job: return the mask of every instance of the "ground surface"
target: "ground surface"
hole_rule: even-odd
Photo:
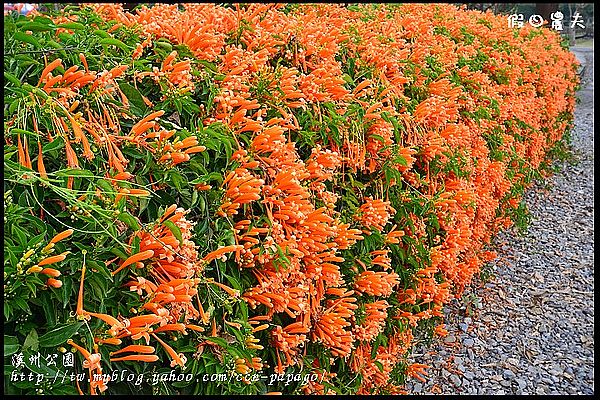
[[[473,288],[460,300],[448,306],[447,328],[451,334],[429,347],[416,347],[413,361],[430,365],[429,378],[425,383],[413,380],[406,385],[410,393],[479,394],[594,394],[594,270],[594,155],[593,42],[591,46],[578,46],[571,49],[585,66],[572,135],[573,161],[558,164],[559,171],[545,182],[533,187],[525,197],[532,219],[525,235],[506,230],[498,236],[495,245],[499,256],[492,264],[493,277],[491,281]]]

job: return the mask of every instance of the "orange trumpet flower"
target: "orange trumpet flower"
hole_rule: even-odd
[[[129,352],[133,352],[145,354],[149,354],[154,353],[155,349],[155,348],[151,346],[139,345],[129,345],[119,350],[109,353],[111,356],[122,353]]]
[[[127,259],[126,259],[124,263],[114,271],[112,273],[113,276],[126,267],[132,264],[134,264],[140,261],[146,260],[153,257],[154,255],[154,251],[152,250],[148,250],[141,252],[131,256]]]
[[[84,280],[86,268],[85,265],[82,268],[82,273],[80,283],[79,293],[78,296],[76,314],[79,316],[83,316],[85,312],[84,313],[83,304],[83,298]]]
[[[111,363],[112,362],[125,361],[133,361],[150,362],[154,362],[159,360],[159,357],[156,355],[152,355],[141,354],[137,355],[129,355],[121,357],[115,358],[110,358]]]
[[[185,365],[185,362],[180,355],[175,352],[175,350],[166,343],[159,338],[156,334],[152,333],[151,334],[163,347],[167,352],[171,358],[172,360],[171,366],[173,367],[175,364],[179,365],[182,369]]]
[[[50,276],[54,278],[58,277],[61,275],[60,271],[57,270],[52,268],[45,268],[41,270],[40,273],[43,274]]]
[[[69,252],[68,251],[59,255],[48,257],[39,262],[38,265],[41,266],[47,265],[59,262],[64,260]]]
[[[53,278],[49,278],[46,282],[47,285],[51,287],[58,288],[62,287],[62,281]]]
[[[50,241],[50,243],[56,243],[70,236],[74,231],[73,229],[68,229],[64,231],[60,233],[59,233],[53,237]]]

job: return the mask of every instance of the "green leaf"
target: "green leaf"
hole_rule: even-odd
[[[117,47],[126,52],[130,51],[130,49],[126,44],[119,40],[114,38],[108,37],[101,40],[100,39],[100,44],[107,45],[112,45]]]
[[[19,87],[21,86],[21,81],[16,77],[8,72],[4,71],[4,76],[5,78],[16,86]]]
[[[382,143],[385,144],[385,140],[382,136],[375,134],[371,134],[370,137],[371,137],[378,140]]]
[[[38,335],[35,329],[32,329],[25,339],[25,341],[23,345],[23,350],[29,349],[30,348],[34,351],[38,351],[38,345],[39,347],[38,339]]]
[[[160,39],[159,39],[155,42],[155,46],[159,47],[165,50],[170,53],[172,50],[173,49],[172,44],[167,41],[163,40],[161,40],[162,38]]]
[[[163,222],[163,225],[167,226],[182,245],[183,242],[182,237],[182,234],[180,228],[171,221],[167,220]]]
[[[58,346],[65,343],[69,338],[73,337],[78,330],[83,326],[83,322],[75,322],[77,323],[66,324],[60,325],[48,332],[43,335],[39,338],[39,347],[49,347]]]
[[[48,24],[44,24],[36,22],[29,22],[31,23],[26,23],[22,25],[21,25],[20,29],[23,31],[31,31],[38,32],[47,31],[51,31],[55,29],[54,26],[52,26]]]
[[[36,137],[36,138],[40,136],[36,133],[29,131],[17,128],[14,128],[10,130],[11,134],[13,132],[19,134],[24,134],[30,136]]]
[[[24,298],[19,297],[14,299],[14,303],[22,310],[28,313],[29,314],[31,314],[31,311],[27,302]]]
[[[63,281],[62,292],[63,308],[65,308],[66,309],[68,304],[71,299],[72,290],[73,286],[73,280],[69,279],[67,279]]]
[[[66,168],[68,169],[63,169],[55,172],[54,174],[57,176],[62,177],[90,177],[90,178],[95,176],[91,171],[80,169],[70,168]]]
[[[126,260],[129,256],[121,250],[117,248],[111,248],[111,252],[119,257],[123,260]]]
[[[39,232],[43,232],[47,230],[47,225],[42,221],[38,218],[32,215],[26,214],[25,214],[21,216],[21,218],[28,221],[31,225],[36,227],[37,228]]]
[[[49,292],[45,291],[41,295],[40,297],[42,301],[41,302],[44,313],[44,317],[46,318],[46,322],[50,328],[55,326],[57,321],[56,320],[56,311],[55,307],[57,302],[51,300]]]
[[[43,146],[43,152],[46,152],[56,150],[61,148],[65,145],[64,141],[61,137],[57,137],[51,142]]]
[[[63,42],[66,44],[74,43],[72,42],[74,41],[73,39],[74,35],[72,35],[66,32],[60,32],[58,35],[58,36],[61,40]],[[88,61],[89,63],[89,60]]]
[[[9,111],[9,115],[15,113],[17,108],[21,103],[22,102],[22,98],[17,98],[10,103],[8,111]],[[5,78],[6,76],[6,71],[5,73]]]
[[[4,356],[6,357],[11,355],[17,352],[20,346],[17,337],[13,336],[4,335]]]
[[[36,285],[32,282],[28,280],[25,283],[25,285],[29,288],[31,292],[33,297],[35,298],[36,296],[37,290]]]
[[[9,321],[12,313],[12,308],[8,302],[4,302],[4,307],[3,307],[5,319]]]
[[[226,278],[232,287],[237,290],[241,292],[242,291],[242,287],[239,281],[233,276],[223,274]]]
[[[107,180],[103,179],[98,179],[100,180],[96,181],[96,185],[106,193],[114,193],[116,190],[114,188]]]
[[[64,44],[60,44],[57,42],[56,41],[47,39],[45,42],[45,44],[49,45],[53,48],[59,50],[59,54],[63,57],[66,58],[67,56],[67,54],[64,49]]]
[[[127,212],[121,212],[118,217],[118,219],[125,223],[128,226],[132,229],[138,231],[140,228],[139,222],[135,219],[136,218]]]
[[[33,22],[39,23],[45,25],[54,25],[54,22],[48,17],[43,16],[39,15],[40,16],[36,16],[33,20]]]
[[[171,180],[171,181],[177,190],[180,191],[183,189],[184,179],[180,173],[173,169],[173,170],[170,171],[169,176]]]
[[[222,174],[218,172],[212,172],[210,173],[205,175],[201,177],[197,178],[192,181],[189,182],[190,185],[192,185],[211,182],[211,181],[222,182],[223,178],[223,174]]]
[[[6,167],[7,167],[14,170],[15,171],[19,172],[19,171],[23,172],[32,171],[31,169],[25,167],[20,164],[5,158],[4,160],[5,168],[5,173],[7,172]]]
[[[211,342],[220,346],[224,348],[226,348],[228,347],[227,343],[223,338],[215,337],[207,337],[206,340],[207,341]]]
[[[199,63],[203,65],[209,69],[214,72],[218,72],[218,69],[214,63],[204,60],[199,60]]]
[[[75,22],[70,22],[68,23],[63,23],[58,25],[58,27],[67,29],[72,30],[80,30],[85,29],[85,26],[83,24]]]
[[[110,38],[110,34],[103,30],[98,29],[91,32],[95,35],[104,38]]]
[[[134,106],[134,109],[132,109],[137,116],[141,116],[147,113],[147,107],[140,92],[132,85],[128,83],[120,83],[119,86],[129,101],[132,106]],[[136,108],[138,110],[133,110]]]
[[[22,229],[15,225],[13,225],[12,228],[12,234],[15,235],[19,243],[19,245],[24,247],[26,246],[28,242],[26,232],[22,230]]]
[[[349,83],[353,86],[355,86],[354,80],[348,74],[344,74],[343,73],[342,78],[345,82]]]
[[[15,40],[16,39],[23,42],[31,44],[37,48],[41,48],[41,46],[39,42],[32,35],[17,31],[17,32],[14,33]]]

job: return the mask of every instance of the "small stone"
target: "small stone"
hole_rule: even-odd
[[[535,393],[538,395],[543,395],[547,393],[547,390],[545,386],[539,386],[535,389]]]
[[[551,374],[555,376],[564,374],[563,373],[563,369],[558,366],[555,366],[549,371],[550,373]]]
[[[462,385],[462,382],[460,378],[456,375],[451,375],[449,378],[449,380],[454,386],[459,387]]]
[[[444,343],[453,343],[457,340],[456,339],[453,335],[449,335],[444,338]]]
[[[516,378],[516,376],[514,372],[508,369],[505,369],[503,372],[503,377],[506,379],[512,380],[512,379]]]
[[[519,364],[519,360],[515,358],[510,357],[509,359],[508,357],[506,361],[510,364],[514,366],[518,366]]]
[[[567,374],[569,373],[564,373],[563,376],[566,379],[570,381],[573,381],[574,379],[573,375]]]
[[[463,340],[463,344],[468,347],[472,347],[474,344],[474,340],[470,338],[467,338]]]

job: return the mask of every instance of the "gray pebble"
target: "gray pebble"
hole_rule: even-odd
[[[456,375],[451,375],[449,378],[449,380],[453,385],[457,387],[461,386],[462,382],[460,378]]]
[[[512,380],[512,379],[516,378],[516,376],[514,372],[508,369],[507,369],[503,371],[503,377],[506,379]]]

